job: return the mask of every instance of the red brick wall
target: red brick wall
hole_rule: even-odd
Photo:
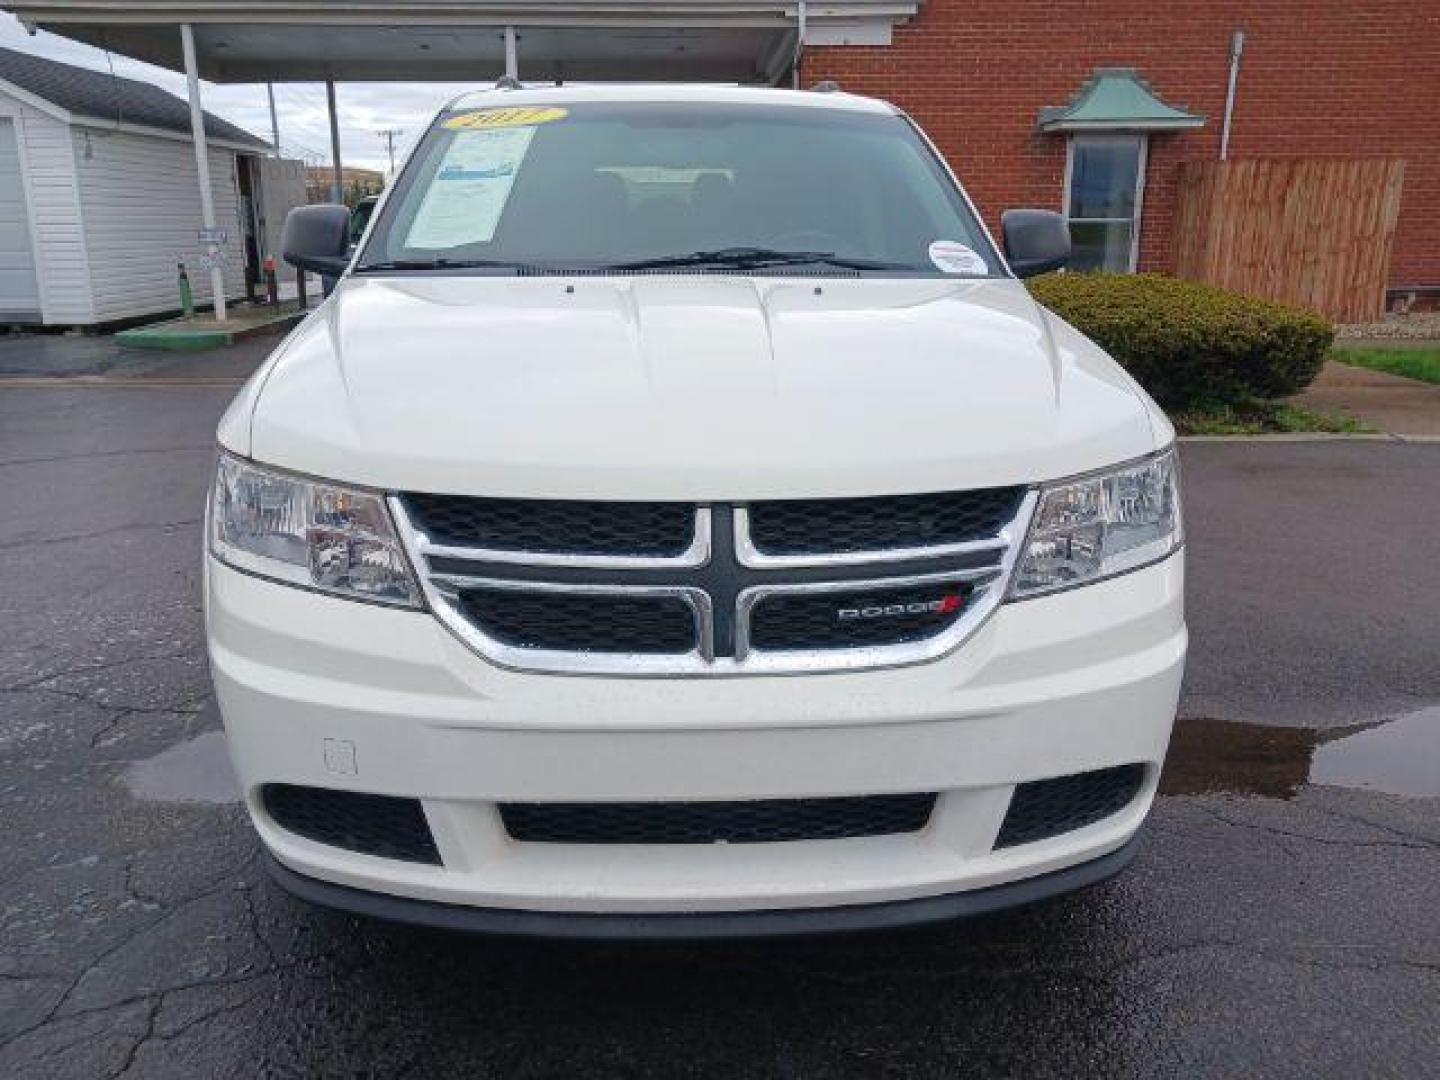
[[[1440,284],[1440,0],[1288,0],[1174,3],[1169,0],[925,0],[918,18],[896,29],[893,46],[811,48],[805,55],[803,85],[822,78],[838,80],[845,89],[886,98],[912,114],[946,154],[993,229],[1002,210],[1016,205],[1061,209],[1065,137],[1035,132],[1038,108],[1066,104],[1097,67],[1135,67],[1164,101],[1206,115],[1205,128],[1151,137],[1141,233],[1141,269],[1169,269],[1176,163],[1188,157],[1218,157],[1233,29],[1245,28],[1246,40],[1230,142],[1230,157],[1291,156],[1392,156],[1407,159],[1407,171],[1391,271],[1391,284]]]

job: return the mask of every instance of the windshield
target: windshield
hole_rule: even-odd
[[[680,103],[590,102],[557,107],[457,108],[439,117],[415,153],[373,229],[356,270],[442,270],[482,272],[666,269],[796,273],[836,271],[933,276],[996,276],[1004,271],[973,215],[935,156],[908,121],[899,115],[788,106]]]

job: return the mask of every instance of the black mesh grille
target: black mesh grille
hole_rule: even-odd
[[[697,646],[697,632],[692,607],[677,597],[660,597],[519,591],[478,588],[460,592],[461,609],[482,632],[505,644],[523,648],[583,652],[685,654]]]
[[[755,843],[846,838],[916,832],[927,825],[936,796],[928,793],[875,796],[730,802],[503,804],[499,807],[506,830],[515,840],[573,844],[664,844]]]
[[[1143,784],[1145,769],[1140,763],[1018,784],[995,846],[1005,848],[1063,834],[1100,821],[1122,810],[1137,796]]]
[[[692,544],[696,506],[680,502],[613,502],[505,499],[410,493],[404,497],[406,509],[421,531],[434,542],[454,546],[477,546],[509,551],[575,554],[665,557],[680,555]]]
[[[754,608],[750,627],[751,643],[758,649],[779,650],[850,648],[899,644],[931,638],[953,624],[963,611],[969,586],[950,584],[854,593],[782,594],[764,598]]]
[[[948,493],[849,499],[771,501],[752,504],[749,509],[751,539],[757,549],[767,555],[793,555],[812,553],[839,553],[907,547],[937,546],[993,537],[1016,513],[1025,489],[1014,487]]]
[[[441,861],[418,800],[313,787],[273,784],[264,787],[262,794],[266,811],[279,826],[300,836],[325,844],[380,857],[439,865]]]

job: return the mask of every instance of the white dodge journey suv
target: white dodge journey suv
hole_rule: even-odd
[[[286,223],[285,257],[299,267],[338,278],[333,294],[278,347],[225,414],[209,515],[206,591],[209,655],[235,767],[276,878],[299,896],[356,912],[452,928],[557,935],[695,937],[883,927],[991,910],[1095,882],[1124,866],[1151,801],[1170,732],[1187,645],[1174,430],[1145,394],[1103,351],[1033,301],[1018,278],[1064,264],[1069,240],[1057,214],[1021,210],[1004,215],[1003,256],[934,147],[894,106],[841,93],[740,88],[611,86],[499,89],[457,99],[432,122],[352,253],[343,207],[303,207]]]

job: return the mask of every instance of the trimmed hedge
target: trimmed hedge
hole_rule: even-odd
[[[1252,400],[1285,397],[1304,389],[1319,372],[1334,334],[1324,318],[1305,310],[1243,296],[1216,287],[1157,274],[1091,273],[1046,274],[1028,283],[1036,299],[1099,344],[1121,363],[1162,406],[1173,409],[1220,406]]]

